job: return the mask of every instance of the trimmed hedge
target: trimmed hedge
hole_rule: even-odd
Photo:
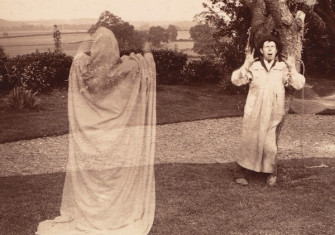
[[[172,50],[154,50],[152,51],[156,66],[157,80],[157,84],[164,84],[166,85],[179,84],[183,81],[182,75],[182,71],[187,61],[187,55],[181,52],[177,52]]]
[[[5,56],[0,57],[0,71],[2,74],[3,83],[6,88],[10,89],[16,86],[22,86],[34,92],[45,92],[60,87],[66,87],[73,58],[63,53],[46,52],[42,53],[37,52],[29,54],[17,56],[13,58],[9,58]],[[203,58],[198,61],[191,61],[187,64],[187,55],[181,52],[177,52],[173,50],[154,50],[152,51],[156,64],[157,80],[157,84],[173,85],[184,84],[219,83],[226,93],[234,94],[242,92],[245,93],[245,88],[239,88],[232,85],[229,79],[226,78],[222,65],[213,58]],[[120,55],[128,55],[132,52],[138,53],[142,53],[141,49],[131,50],[121,51]]]
[[[202,57],[201,60],[197,60],[189,62],[183,69],[182,72],[183,83],[186,84],[198,84],[205,83],[210,84],[217,83],[224,78],[224,72],[221,65],[214,60],[215,59],[204,57]]]
[[[183,80],[182,75],[182,71],[187,62],[187,55],[181,52],[177,52],[173,50],[163,49],[165,50],[151,50],[156,64],[156,78],[157,84],[171,85],[176,84],[180,84]],[[131,50],[123,50],[119,53],[122,55],[128,55],[132,52],[137,53],[143,53],[142,49],[135,49]]]
[[[52,90],[53,88],[62,87],[66,86],[70,68],[72,63],[72,57],[62,53],[46,52],[42,53],[36,52],[24,55],[20,55],[9,59],[5,62],[5,66],[4,83],[7,88],[11,88],[15,86],[22,86],[29,90],[41,92]]]
[[[44,92],[51,90],[58,87],[62,87],[66,86],[70,68],[72,63],[73,58],[63,53],[46,52],[42,53],[37,52],[32,54],[21,55],[5,60],[3,60],[2,67],[5,72],[3,78],[5,87],[9,89],[21,85],[28,89],[33,91]],[[157,79],[157,84],[179,84],[182,80],[182,70],[186,64],[187,60],[187,55],[183,53],[170,50],[154,50],[152,52],[156,63]],[[132,52],[141,53],[141,48],[136,50],[131,50],[121,51],[121,55],[128,55]]]
[[[6,67],[5,66],[9,58],[8,57],[5,53],[3,48],[0,45],[0,90],[4,88],[5,86]]]

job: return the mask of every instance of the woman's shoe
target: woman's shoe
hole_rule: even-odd
[[[235,181],[236,183],[244,186],[248,185],[248,181],[244,178],[237,178]]]
[[[276,185],[277,180],[277,176],[275,175],[269,175],[267,178],[267,185],[272,186]]]

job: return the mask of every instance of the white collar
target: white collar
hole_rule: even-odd
[[[264,63],[268,71],[270,71],[271,68],[274,62],[274,60],[273,60],[269,62],[268,61],[264,59]]]

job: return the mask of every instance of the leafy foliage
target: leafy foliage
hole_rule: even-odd
[[[172,50],[154,50],[152,51],[156,65],[157,81],[158,84],[168,84],[168,85],[181,83],[182,79],[182,70],[186,64],[187,60],[187,55],[181,52],[177,52]]]
[[[185,84],[185,72],[183,72],[185,69],[187,61],[187,55],[181,52],[176,52],[178,51],[165,49],[163,50],[151,50],[155,61],[156,67],[156,74],[157,84],[175,85],[176,84]],[[143,53],[142,49],[138,49],[136,50],[124,50],[120,51],[120,55],[128,55],[132,52],[137,53]]]
[[[52,86],[52,81],[54,78],[56,73],[55,69],[49,66],[43,66],[43,64],[39,61],[34,61],[30,63],[25,67],[24,66],[23,72],[21,75],[21,85],[27,89],[37,91],[46,91],[51,90]]]
[[[178,34],[178,28],[174,25],[169,25],[167,29],[168,39],[170,41],[176,41]]]
[[[20,110],[24,108],[31,109],[36,109],[41,101],[36,97],[37,92],[33,93],[33,91],[32,90],[28,90],[22,87],[16,87],[12,90],[11,90],[8,96],[5,100],[9,108],[16,110]]]
[[[21,55],[8,59],[5,64],[5,74],[4,79],[6,88],[11,88],[15,86],[23,86],[28,89],[35,91],[42,92],[51,90],[53,88],[58,87],[65,86],[69,75],[69,71],[72,63],[72,57],[66,55],[62,53],[49,52],[41,53],[37,52],[32,54]]]
[[[204,5],[208,12],[202,16],[207,23],[214,26],[216,30],[213,35],[215,41],[214,48],[214,53],[218,59],[221,59],[225,70],[231,72],[242,64],[244,59],[244,52],[248,37],[248,30],[250,26],[251,19],[251,15],[248,8],[237,1],[223,0],[210,0],[209,3]],[[299,10],[303,10],[306,14],[306,25],[305,23],[306,32],[302,57],[305,62],[307,72],[311,74],[316,71],[320,74],[321,71],[327,71],[335,64],[333,52],[335,51],[335,46],[327,31],[326,26],[319,16],[318,16],[298,0],[294,1],[288,1],[288,6],[293,14]]]
[[[52,52],[40,53],[36,53],[22,55],[6,60],[4,64],[5,72],[4,80],[7,88],[9,89],[17,86],[21,86],[34,92],[44,92],[52,90],[54,88],[66,86],[72,61],[72,57],[62,54]],[[187,61],[187,55],[183,53],[170,50],[154,50],[152,52],[156,63],[157,77],[157,83],[162,84],[177,84],[182,80],[181,76],[182,76],[181,72]],[[120,55],[128,55],[132,52],[139,53],[143,53],[142,49],[130,49],[126,50],[121,50]]]
[[[182,71],[182,75],[183,81],[185,84],[206,83],[206,84],[219,82],[220,80],[224,78],[224,72],[220,63],[212,58],[206,57],[204,57],[199,60],[192,61],[185,65]]]
[[[131,39],[128,47],[123,50],[132,50],[132,51],[136,50],[140,50],[143,46],[144,42],[150,41],[149,40],[149,35],[147,31],[145,31],[135,30],[133,33],[132,39]]]
[[[96,24],[92,25],[88,31],[92,35],[100,26],[105,27],[111,30],[114,34],[119,44],[120,50],[137,50],[142,47],[143,43],[149,39],[148,31],[135,30],[133,25],[131,25],[127,22],[124,21],[119,17],[113,14],[108,11],[104,11],[100,16]]]
[[[214,50],[215,40],[214,42],[213,33],[215,32],[215,28],[211,27],[207,23],[203,24],[199,24],[190,28],[190,34],[194,42],[193,50],[198,53],[200,54],[207,55],[213,54]]]
[[[124,21],[119,17],[113,14],[108,11],[104,11],[100,16],[96,24],[92,25],[90,29],[87,31],[91,34],[93,34],[98,28],[102,26],[107,28],[111,30],[115,35],[118,41],[120,49],[126,49],[133,48],[132,44],[135,40],[134,36],[138,35],[135,33],[134,26],[129,24],[129,23]]]
[[[319,16],[314,13],[309,13],[306,18],[306,29],[302,59],[305,64],[307,75],[319,75],[323,73],[327,73],[334,74],[335,68],[331,66],[335,66],[335,58],[334,53],[335,49],[335,45],[327,32],[327,29],[324,23]]]
[[[215,0],[211,0],[211,4],[206,4],[204,5],[209,11],[207,15],[203,16],[206,22],[216,28],[216,30],[213,34],[214,41],[214,53],[218,59],[221,59],[225,71],[231,72],[243,63],[245,47],[248,39],[248,31],[251,21],[251,15],[247,7],[234,1],[226,0],[219,1]]]
[[[61,53],[62,51],[61,38],[61,34],[58,28],[57,29],[57,25],[54,25],[53,37],[54,39],[55,53]]]
[[[220,68],[218,73],[221,80],[219,84],[223,93],[228,94],[245,94],[248,88],[247,86],[239,87],[234,86],[231,82],[231,72],[236,69],[243,63],[245,54],[244,53],[248,38],[248,30],[251,24],[251,15],[248,8],[236,1],[224,0],[211,0],[204,4],[203,4],[207,11],[198,15],[200,22],[200,24],[192,28],[190,32],[192,37],[195,41],[194,49],[200,53],[206,54],[207,60],[216,61],[214,63],[216,67]]]
[[[6,69],[5,65],[9,58],[8,57],[5,53],[5,52],[2,46],[0,46],[0,90],[4,87],[4,83],[5,79]]]
[[[149,39],[153,46],[159,46],[161,42],[168,42],[169,36],[167,30],[160,26],[152,26],[149,30]]]

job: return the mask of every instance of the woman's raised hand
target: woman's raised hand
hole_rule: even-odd
[[[254,55],[255,49],[251,50],[252,49],[248,46],[246,49],[246,56],[244,64],[245,67],[248,68],[259,58],[254,58]]]
[[[284,59],[283,60],[286,64],[290,72],[291,71],[295,69],[295,61],[294,56],[293,58],[290,54],[289,56],[288,54],[287,59],[282,58]]]

